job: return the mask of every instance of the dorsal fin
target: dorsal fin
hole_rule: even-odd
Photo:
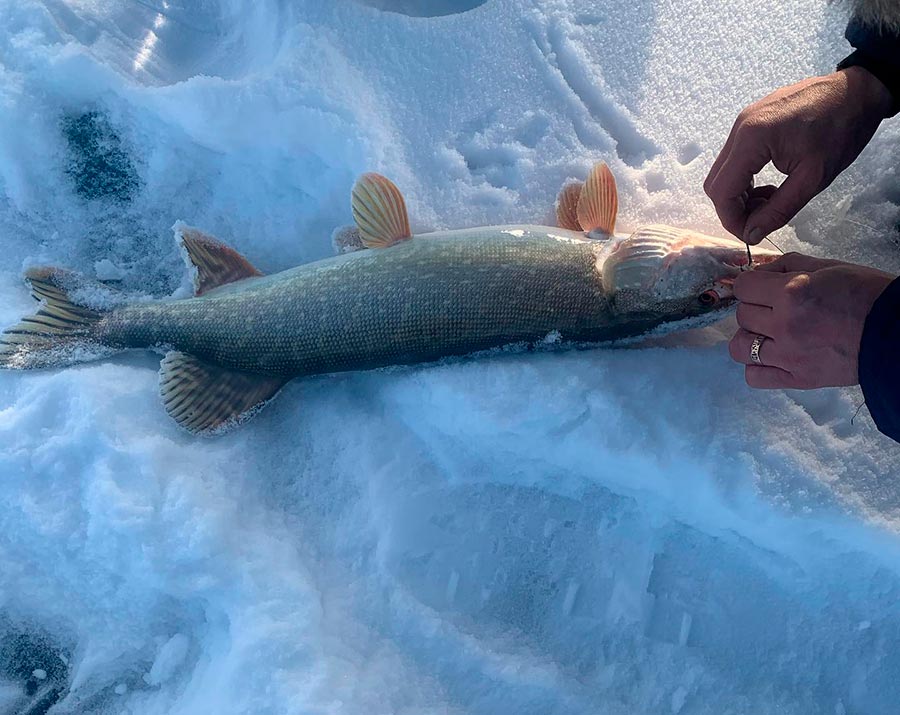
[[[178,229],[182,244],[192,265],[198,269],[194,283],[195,295],[201,295],[219,286],[263,274],[238,252],[195,228],[181,225]]]
[[[190,355],[176,351],[169,351],[161,362],[160,375],[160,392],[167,413],[182,427],[195,434],[215,434],[243,421],[251,416],[273,397],[289,379],[285,378],[227,369],[206,363]]]
[[[618,208],[616,183],[612,173],[606,163],[598,163],[593,168],[581,192],[577,207],[577,219],[584,231],[589,233],[595,231],[608,235],[614,235],[616,217]]]
[[[577,180],[570,180],[565,183],[559,192],[556,203],[556,213],[558,226],[569,230],[578,231],[584,230],[578,220],[577,211],[577,207],[584,183]]]
[[[360,236],[364,245],[369,248],[384,248],[411,237],[407,211],[403,197],[398,188],[388,178],[376,173],[368,173],[361,176],[353,186],[351,204],[353,216],[360,230]]]

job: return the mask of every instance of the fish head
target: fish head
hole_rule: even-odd
[[[631,317],[663,321],[675,320],[723,310],[734,303],[733,282],[740,272],[747,269],[748,257],[746,244],[736,239],[714,237],[669,226],[654,225],[645,227],[609,246],[601,267],[604,288],[613,310],[621,317]],[[780,254],[762,249],[753,249],[753,265],[773,261]]]

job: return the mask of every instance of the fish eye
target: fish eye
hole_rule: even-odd
[[[713,306],[719,302],[719,297],[716,291],[712,289],[705,291],[699,295],[698,300],[701,306],[708,307]]]

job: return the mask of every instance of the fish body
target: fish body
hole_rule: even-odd
[[[127,349],[164,349],[159,385],[166,410],[180,424],[195,433],[217,432],[253,414],[289,380],[299,376],[427,362],[515,344],[600,342],[639,335],[661,324],[720,310],[732,301],[730,282],[747,261],[744,244],[667,226],[647,226],[627,236],[614,235],[617,200],[614,181],[605,165],[597,166],[583,187],[564,187],[557,210],[561,228],[530,225],[495,226],[411,235],[402,196],[393,184],[379,175],[365,175],[354,189],[352,205],[360,242],[367,248],[265,276],[235,251],[194,229],[180,228],[182,244],[196,270],[194,298],[98,305],[83,296],[83,282],[70,272],[49,268],[31,269],[26,276],[42,308],[0,335],[0,368],[52,367]]]
[[[603,244],[566,229],[537,226],[502,226],[439,232],[414,237],[386,250],[360,251],[307,264],[269,276],[249,278],[191,299],[140,303],[113,310],[100,321],[95,335],[103,345],[119,348],[143,348],[164,345],[224,367],[289,377],[424,362],[517,343],[538,342],[553,333],[573,341],[602,341],[643,332],[660,320],[616,319],[601,279]]]

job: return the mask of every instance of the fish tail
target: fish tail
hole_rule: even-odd
[[[96,329],[110,308],[100,307],[104,292],[108,294],[110,290],[101,284],[94,285],[73,273],[62,269],[46,267],[33,267],[26,272],[25,279],[30,285],[32,296],[41,303],[36,313],[24,318],[17,324],[0,333],[0,369],[36,369],[60,366],[95,359],[116,351],[103,345]]]

